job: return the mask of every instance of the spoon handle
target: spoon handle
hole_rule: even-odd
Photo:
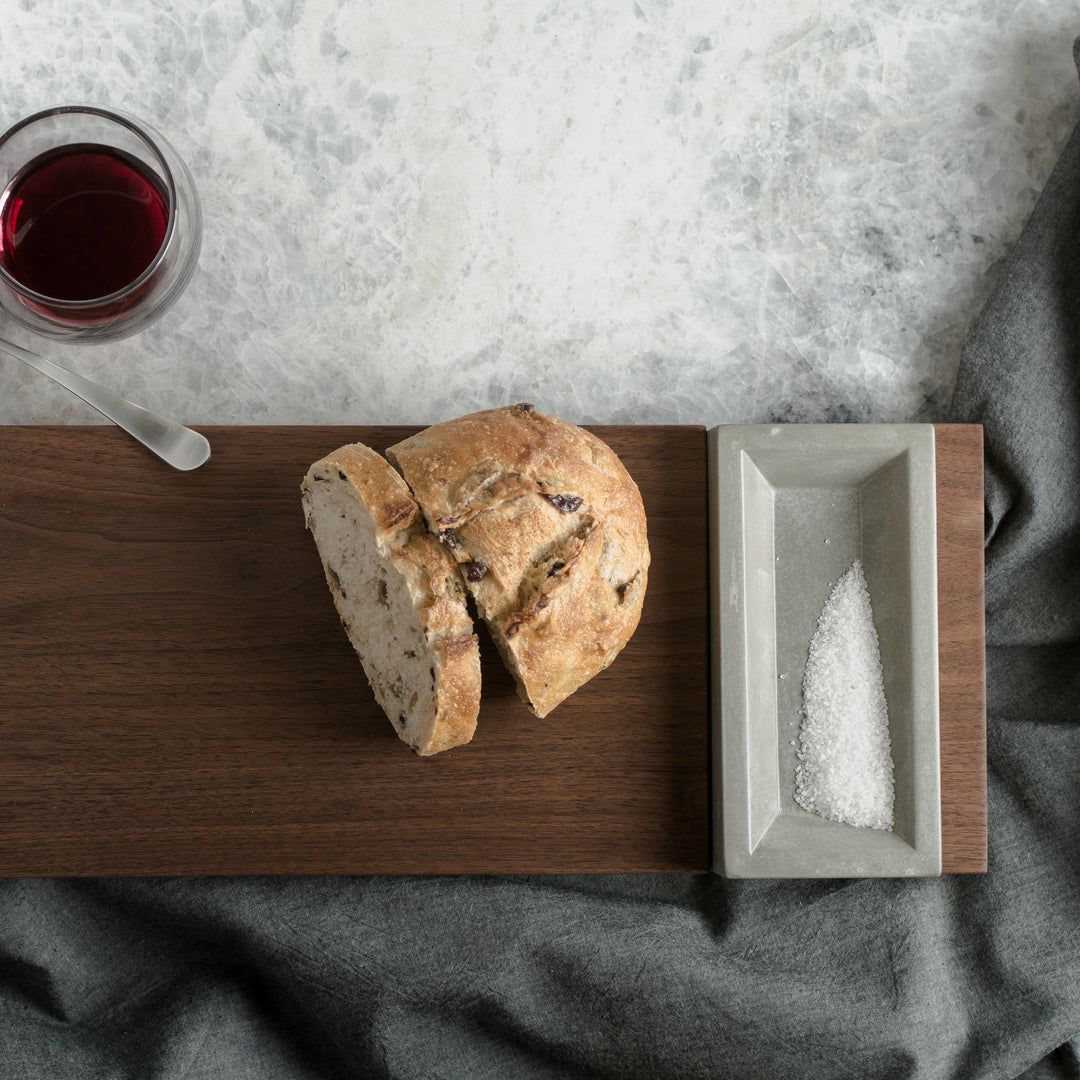
[[[185,471],[196,469],[210,458],[210,444],[203,435],[147,410],[107,389],[16,344],[0,339],[0,351],[17,358],[63,386],[122,428],[173,467]]]

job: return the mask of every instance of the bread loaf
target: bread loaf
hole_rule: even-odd
[[[360,443],[340,448],[311,466],[301,487],[306,523],[313,534],[340,619],[360,659],[378,702],[392,722],[399,736],[420,755],[430,755],[471,740],[475,729],[480,700],[480,672],[478,646],[457,565],[446,547],[428,533],[422,514],[403,480],[379,454]]]
[[[523,404],[480,412],[431,427],[388,449],[387,457],[400,470],[434,533],[460,565],[478,609],[515,680],[521,696],[541,718],[610,663],[630,639],[639,622],[650,563],[645,514],[639,490],[614,452],[595,436],[574,425]]]

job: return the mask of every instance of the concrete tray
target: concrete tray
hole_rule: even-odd
[[[709,431],[712,612],[714,870],[731,877],[895,877],[940,875],[941,861],[934,426],[912,425],[775,425],[718,427]],[[850,826],[806,811],[794,801],[795,773],[803,678],[810,640],[834,582],[860,558],[871,598],[883,669],[895,783],[893,831]]]

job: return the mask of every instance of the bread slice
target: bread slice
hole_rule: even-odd
[[[480,701],[480,668],[478,647],[458,566],[446,548],[427,532],[421,512],[401,477],[373,449],[358,443],[339,448],[311,466],[301,486],[306,523],[313,534],[339,617],[359,657],[377,700],[402,740],[425,757],[469,741],[474,734]]]
[[[471,414],[427,429],[389,448],[386,456],[400,470],[433,531],[462,567],[467,584],[523,699],[541,718],[612,662],[634,633],[641,615],[650,562],[645,513],[639,490],[614,452],[598,438],[579,427],[523,404]]]

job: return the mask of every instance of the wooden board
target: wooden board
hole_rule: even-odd
[[[309,463],[347,440],[384,448],[415,428],[203,428],[214,448],[210,463],[193,474],[177,474],[111,427],[0,428],[0,876],[386,873],[703,872],[709,867],[707,533],[705,431],[694,427],[593,428],[620,454],[641,487],[649,517],[653,564],[641,627],[618,661],[541,722],[523,708],[490,645],[484,651],[484,699],[475,741],[432,759],[418,759],[399,741],[375,703],[340,627],[300,510],[298,484]],[[939,428],[939,515],[945,871],[985,870],[985,723],[983,707],[981,431]]]
[[[483,705],[473,743],[427,760],[411,754],[378,708],[337,619],[300,506],[299,483],[310,463],[346,441],[362,440],[381,450],[415,428],[203,428],[214,448],[210,463],[191,474],[177,474],[111,428],[0,429],[0,541],[4,554],[2,605],[0,872],[17,875],[398,873],[699,870],[708,861],[706,536],[703,432],[696,428],[599,428],[639,481],[646,501],[654,562],[641,627],[614,665],[541,722],[521,704],[492,647],[485,648]]]
[[[935,425],[936,460],[939,645],[939,708],[941,719],[941,758],[943,871],[953,873],[981,873],[987,870],[988,828],[986,761],[985,583],[984,560],[983,433],[981,425]]]

